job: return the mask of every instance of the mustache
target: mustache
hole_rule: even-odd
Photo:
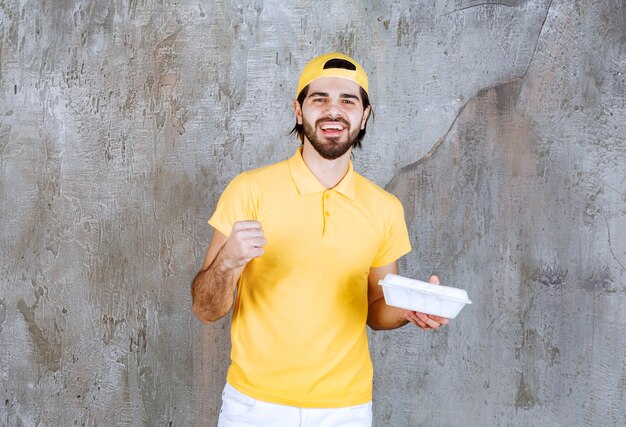
[[[317,128],[319,126],[323,123],[326,122],[337,122],[343,124],[346,128],[350,128],[350,123],[345,119],[340,117],[336,118],[331,117],[327,117],[316,120],[315,124]]]

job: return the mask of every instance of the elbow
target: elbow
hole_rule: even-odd
[[[192,301],[192,311],[198,319],[205,323],[213,323],[224,317],[228,314],[233,303],[233,298],[231,297],[221,295],[217,295],[204,291],[202,293],[200,283],[196,277],[192,283],[191,291]]]
[[[405,324],[409,322],[403,319],[399,320],[382,319],[375,316],[368,316],[367,323],[370,329],[374,331],[378,331],[389,330],[395,329],[405,325]]]
[[[215,310],[194,302],[192,305],[192,311],[196,317],[204,323],[213,323],[219,320],[227,315],[230,309],[224,310]]]
[[[374,321],[375,320],[370,317],[372,316],[368,316],[368,318],[366,322],[370,329],[376,331],[384,329]]]
[[[220,319],[226,315],[226,313],[220,314],[222,313],[215,313],[209,310],[204,309],[200,308],[195,305],[192,306],[192,311],[196,317],[204,323],[208,324],[215,322]]]
[[[367,324],[371,330],[376,331],[384,330],[387,329],[373,322],[368,321]]]

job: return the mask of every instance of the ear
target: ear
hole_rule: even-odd
[[[371,111],[371,106],[368,106],[365,110],[363,114],[363,116],[361,124],[361,130],[365,128],[365,127]]]
[[[298,101],[296,100],[295,99],[293,104],[296,117],[296,120],[299,125],[302,125],[303,123],[302,114],[302,110],[300,105]]]

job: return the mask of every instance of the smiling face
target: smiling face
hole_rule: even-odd
[[[348,152],[357,139],[360,130],[364,128],[369,114],[370,107],[364,108],[360,93],[360,86],[351,80],[335,77],[323,77],[311,82],[308,87],[308,92],[301,105],[295,101],[296,118],[299,124],[303,125],[304,139],[304,144],[310,144],[323,159],[334,160]]]

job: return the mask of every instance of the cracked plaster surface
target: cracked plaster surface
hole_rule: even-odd
[[[610,19],[600,6],[585,13],[599,14],[607,28],[621,29],[608,40],[588,41],[582,34],[601,30],[584,26],[600,25],[593,17],[587,22],[569,5],[552,5],[527,70],[521,77],[483,89],[462,107],[448,131],[424,157],[402,169],[387,187],[403,201],[415,250],[405,258],[405,269],[425,277],[433,272],[446,279],[442,283],[465,288],[475,303],[459,315],[457,329],[427,339],[427,351],[415,376],[427,373],[438,377],[433,383],[457,383],[455,391],[445,390],[420,399],[420,407],[434,407],[445,398],[457,402],[458,408],[403,414],[396,411],[384,421],[392,425],[454,425],[460,414],[468,425],[486,425],[494,416],[516,425],[588,423],[598,425],[621,425],[625,419],[623,393],[626,359],[624,338],[626,292],[625,245],[611,236],[624,234],[626,214],[620,206],[626,193],[623,165],[626,159],[622,143],[626,128],[614,118],[626,112],[620,75],[611,74],[611,61],[624,62],[624,11]],[[607,79],[597,98],[580,93],[588,76],[601,74]],[[595,64],[588,63],[588,53],[594,44],[604,44],[610,48]],[[465,363],[448,354],[444,371],[434,356],[452,345]],[[399,374],[381,378],[381,388],[400,382],[409,388],[410,377]],[[612,339],[602,342],[597,337],[607,321]],[[399,333],[398,340],[384,343],[392,348],[409,338]],[[586,129],[583,137],[570,129]],[[596,162],[605,165],[606,169],[594,169]],[[580,63],[588,68],[579,75]],[[599,396],[612,396],[604,402]],[[470,403],[464,396],[473,395]]]
[[[370,337],[376,368],[375,425],[488,425],[624,424],[624,386],[623,337],[624,182],[624,123],[624,11],[619,2],[471,1],[300,2],[295,7],[278,1],[152,2],[5,2],[0,5],[0,287],[0,339],[11,344],[0,351],[0,419],[9,425],[197,425],[216,420],[229,354],[228,319],[203,328],[190,314],[188,285],[203,257],[210,232],[205,223],[226,183],[240,171],[291,156],[298,143],[286,137],[293,123],[291,104],[297,73],[313,54],[337,48],[359,59],[368,71],[376,116],[369,125],[364,149],[355,154],[356,169],[383,186],[386,182],[405,202],[415,252],[402,262],[405,274],[417,277],[437,269],[446,282],[467,288],[476,303],[440,334],[425,335],[407,328]]]

